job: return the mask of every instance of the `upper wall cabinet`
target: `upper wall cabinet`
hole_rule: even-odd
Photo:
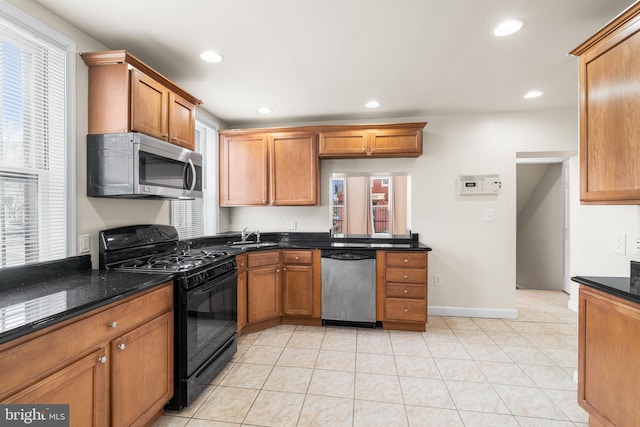
[[[571,53],[580,56],[580,141],[581,201],[585,204],[640,204],[640,3],[636,3]]]
[[[341,128],[324,130],[320,132],[319,149],[319,156],[323,158],[377,157],[419,157],[422,153],[422,135],[425,122],[388,125],[362,126],[352,126]]]
[[[89,134],[117,133],[133,131],[140,132],[192,150],[195,148],[195,107],[202,102],[194,97],[126,51],[125,50],[83,53],[82,58],[89,67],[89,106],[88,129]]]
[[[312,132],[260,132],[254,133],[243,131],[221,131],[219,178],[220,186],[220,206],[294,206],[317,205],[319,201],[319,164],[317,152],[316,134]]]

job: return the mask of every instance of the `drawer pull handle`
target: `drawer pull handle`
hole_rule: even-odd
[[[404,294],[408,294],[410,292],[406,289],[404,289],[403,292]]]
[[[406,257],[403,261],[404,263],[408,263],[409,261]]]
[[[107,362],[107,358],[106,356],[102,356],[98,358],[98,362],[102,364],[105,364]]]
[[[124,350],[126,347],[127,346],[123,343],[120,344],[118,344],[117,347],[119,350]]]
[[[409,276],[405,274],[403,277],[405,278],[403,279],[408,279],[409,277]]]
[[[117,321],[113,321],[108,324],[109,328],[114,329],[116,329],[118,325]]]
[[[405,312],[403,313],[408,313],[409,311],[409,309],[405,307],[403,311]]]

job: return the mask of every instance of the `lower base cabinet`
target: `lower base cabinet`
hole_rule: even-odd
[[[141,426],[150,424],[160,413],[173,394],[173,282],[168,282],[151,290],[10,342],[0,345],[0,370],[2,377],[0,384],[0,402],[22,404],[69,404],[71,427],[99,426]]]
[[[590,425],[593,427],[610,426],[640,427],[640,305],[581,285],[579,293],[578,340],[578,402],[590,415]]]

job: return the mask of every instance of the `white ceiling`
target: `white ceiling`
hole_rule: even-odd
[[[578,59],[567,54],[631,4],[632,0],[103,0],[35,0],[40,4],[112,49],[126,49],[203,101],[203,108],[230,125],[306,122],[343,119],[389,118],[578,107]],[[527,20],[524,29],[512,37],[496,38],[489,31],[501,20],[510,16]],[[205,63],[198,57],[201,52],[209,49],[220,51],[226,60],[218,64]],[[521,96],[533,87],[545,92],[541,98],[526,101]],[[376,110],[367,110],[362,104],[374,97],[383,104]],[[269,105],[274,112],[267,116],[257,113],[256,108]]]

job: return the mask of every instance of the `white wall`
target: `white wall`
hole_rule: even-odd
[[[630,273],[630,260],[640,261],[640,256],[632,254],[632,242],[640,233],[640,206],[632,205],[580,205],[579,200],[579,157],[571,158],[571,209],[570,220],[571,252],[570,271],[571,276],[611,276],[628,277]],[[625,256],[614,252],[615,244],[615,237],[616,233],[627,233]],[[571,282],[571,298],[569,302],[569,307],[577,311],[577,284]]]
[[[547,289],[562,290],[564,281],[563,249],[564,245],[563,232],[563,204],[562,163],[540,165],[536,164],[517,164],[518,189],[532,169],[535,180],[535,186],[528,196],[517,216],[517,247],[516,278],[518,285],[531,289]],[[543,172],[539,177],[537,171],[541,168]],[[522,197],[519,190],[518,198]]]
[[[429,121],[424,131],[424,155],[415,159],[359,159],[322,161],[322,206],[307,208],[232,208],[230,229],[257,228],[264,230],[284,230],[287,219],[297,219],[299,231],[328,231],[330,224],[328,208],[328,177],[331,172],[361,171],[378,172],[409,172],[412,177],[412,230],[420,234],[420,241],[434,248],[429,257],[429,302],[431,314],[442,314],[511,317],[515,316],[516,216],[516,152],[576,151],[578,144],[577,114],[572,109],[539,113],[515,113],[488,115],[438,116],[385,121]],[[484,174],[499,173],[504,186],[498,196],[457,196],[456,179],[458,174]],[[443,274],[444,287],[433,287],[434,273]],[[485,209],[494,209],[495,222],[484,222]]]

